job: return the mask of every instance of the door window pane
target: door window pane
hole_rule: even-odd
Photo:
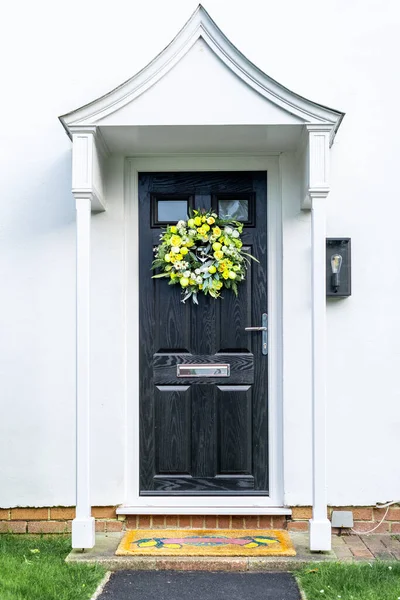
[[[170,224],[173,224],[180,220],[186,220],[188,216],[188,204],[186,200],[158,200],[157,205],[157,221]]]
[[[248,199],[218,199],[218,214],[221,219],[232,219],[240,221],[249,221],[249,214]]]

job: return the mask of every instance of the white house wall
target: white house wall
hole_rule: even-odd
[[[71,43],[70,22],[59,19],[48,0],[24,6],[25,20],[19,19],[19,6],[8,5],[11,26],[2,33],[7,57],[2,78],[12,92],[2,97],[4,115],[0,151],[2,163],[0,189],[1,332],[0,507],[74,505],[75,357],[75,210],[71,192],[71,145],[56,117],[110,90],[138,70],[170,41],[197,3],[184,0],[130,4],[116,0],[110,11],[99,10],[98,3],[73,0],[68,9],[89,24],[78,44]],[[321,2],[288,0],[272,4],[254,0],[244,3],[208,1],[206,7],[214,19],[245,54],[273,77],[306,96],[347,112],[333,147],[327,229],[331,237],[352,237],[352,297],[327,304],[328,372],[328,500],[330,504],[367,504],[400,498],[398,470],[400,413],[398,374],[400,351],[398,228],[400,209],[398,198],[399,128],[391,109],[400,104],[400,92],[393,63],[398,47],[397,1],[389,0],[382,11],[380,3]],[[108,158],[107,211],[92,218],[92,504],[115,504],[124,501],[124,374],[123,235],[123,158]],[[310,334],[310,216],[300,210],[300,192],[294,184],[297,165],[293,156],[282,157],[284,237],[284,460],[285,500],[289,505],[311,503],[311,393],[309,376]]]

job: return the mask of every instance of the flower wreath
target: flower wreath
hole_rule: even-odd
[[[251,255],[243,251],[240,236],[243,230],[243,224],[239,221],[219,219],[216,213],[209,211],[202,211],[192,210],[188,221],[181,220],[175,225],[168,225],[165,232],[160,235],[161,242],[155,249],[155,259],[152,266],[153,270],[160,267],[161,271],[152,278],[169,278],[169,285],[179,284],[182,289],[182,303],[191,298],[194,304],[198,304],[197,293],[201,292],[214,298],[220,298],[222,288],[231,289],[237,297],[237,284],[245,279],[245,275],[249,259],[257,260]]]

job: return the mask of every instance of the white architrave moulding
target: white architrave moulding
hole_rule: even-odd
[[[330,524],[326,517],[325,409],[325,209],[324,202],[329,192],[328,181],[329,150],[344,114],[306,99],[289,90],[265,74],[246,58],[225,36],[200,4],[187,23],[165,50],[135,76],[104,96],[59,118],[73,142],[73,178],[72,189],[77,205],[77,515],[73,523],[73,547],[88,548],[94,546],[94,520],[91,516],[89,480],[89,310],[90,262],[90,211],[106,210],[103,181],[104,165],[107,149],[101,133],[106,131],[107,125],[101,121],[131,103],[167,75],[201,38],[224,65],[237,77],[262,98],[299,119],[300,126],[305,125],[305,184],[303,209],[312,209],[313,280],[312,287],[313,356],[312,365],[313,400],[313,518],[310,523],[311,550],[328,550],[330,546]],[[261,126],[269,124],[267,116],[264,121],[256,122]],[[240,119],[232,119],[232,125],[240,125]],[[134,118],[124,126],[135,126]],[[282,121],[274,124],[279,125],[286,123],[282,111]]]
[[[103,141],[100,133],[96,127],[89,128],[71,128],[71,132],[73,144],[72,151],[72,192],[75,198],[86,198],[90,200],[92,211],[97,212],[105,210],[105,201],[103,187],[103,174],[102,161],[107,155],[107,150]]]
[[[326,291],[325,287],[326,221],[326,199],[329,193],[329,145],[331,129],[321,126],[307,126],[308,142],[306,146],[308,171],[306,175],[308,180],[307,201],[311,208],[312,284],[311,294],[312,300],[312,467],[313,515],[310,521],[310,551],[327,551],[331,549],[331,524],[327,517],[326,460]]]
[[[76,517],[72,523],[72,548],[93,548],[95,541],[95,521],[91,514],[90,491],[90,439],[89,435],[90,425],[90,284],[90,237],[91,215],[91,200],[87,197],[76,197],[77,244],[76,249],[76,381]]]

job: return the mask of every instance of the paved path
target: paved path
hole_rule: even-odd
[[[376,559],[383,560],[400,560],[400,536],[393,536],[388,534],[382,535],[370,534],[372,535],[354,535],[332,536],[332,549],[338,560],[372,560]]]
[[[98,600],[245,600],[300,600],[301,598],[297,585],[292,575],[285,573],[187,573],[172,571],[157,572],[151,571],[120,571],[113,574],[104,589]]]

